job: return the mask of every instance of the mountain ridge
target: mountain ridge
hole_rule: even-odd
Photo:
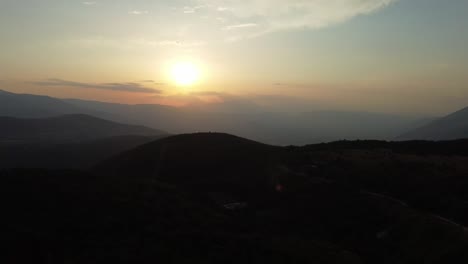
[[[419,139],[422,140],[452,140],[468,138],[468,107],[465,107],[446,116],[435,120],[424,126],[415,129],[401,135],[396,139],[401,140]]]
[[[136,125],[130,125],[114,122],[100,118],[84,114],[69,114],[59,116],[44,118],[20,118],[0,116],[0,124],[3,128],[0,132],[0,140],[14,142],[35,142],[39,141],[46,142],[76,142],[101,138],[128,135],[155,136],[167,135],[165,132],[142,126]]]
[[[186,106],[182,107],[176,107],[153,104],[121,104],[75,99],[60,99],[30,95],[19,95],[10,93],[10,96],[0,95],[0,115],[4,115],[20,117],[47,117],[64,114],[77,113],[87,114],[117,122],[137,124],[166,131],[172,134],[182,134],[203,131],[214,131],[232,134],[266,143],[278,145],[302,145],[312,143],[328,142],[344,139],[352,140],[357,139],[368,139],[389,140],[419,125],[421,121],[420,117],[411,116],[349,111],[330,111],[288,112],[270,112],[268,106],[264,109],[257,107],[255,111],[246,111],[245,107],[235,102],[227,102],[201,107]],[[7,107],[2,106],[2,100],[6,102]]]

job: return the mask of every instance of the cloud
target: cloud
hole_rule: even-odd
[[[357,16],[370,14],[378,11],[399,0],[287,0],[195,0],[199,3],[211,9],[215,17],[222,17],[231,22],[233,26],[223,27],[229,30],[247,28],[256,32],[249,32],[248,36],[256,36],[267,33],[278,31],[304,28],[315,29],[323,28],[347,21]]]
[[[44,81],[33,82],[33,84],[41,86],[56,86],[71,87],[91,89],[97,89],[114,91],[118,91],[140,93],[154,93],[159,94],[163,91],[156,89],[146,87],[138,83],[129,82],[127,83],[102,83],[98,84],[77,82],[58,79],[49,79]]]
[[[183,9],[183,13],[188,14],[196,13],[199,9],[201,9],[205,7],[204,5],[201,5],[197,6],[189,7],[191,6],[185,6]]]
[[[231,25],[224,28],[227,30],[231,30],[247,28],[257,27],[259,25],[255,23],[246,23],[244,24]]]
[[[289,96],[274,94],[248,94],[238,95],[224,92],[210,91],[203,91],[201,92],[195,92],[180,94],[158,95],[153,96],[159,103],[175,105],[215,112],[245,113],[262,112],[305,112],[326,109],[325,105],[315,100],[308,98]]]
[[[196,92],[180,94],[164,95],[156,95],[151,98],[158,100],[159,103],[183,106],[187,109],[195,109],[215,113],[215,112],[244,113],[253,113],[261,110],[256,103],[247,96],[240,96],[227,93],[212,91],[205,91],[203,92]]]
[[[139,82],[144,83],[152,83],[154,85],[158,85],[163,86],[161,85],[166,85],[165,83],[157,82],[153,80],[143,80]]]
[[[302,29],[316,30],[340,24],[359,16],[368,15],[380,11],[399,0],[190,0],[173,3],[160,3],[158,8],[148,9],[138,9],[128,12],[131,15],[142,15],[151,13],[153,15],[162,17],[154,31],[134,35],[136,39],[128,39],[108,38],[100,36],[85,36],[78,43],[89,46],[107,46],[121,48],[138,48],[142,46],[176,48],[193,50],[216,42],[235,41],[256,37],[275,32]],[[170,17],[165,17],[168,9],[172,10]],[[181,3],[190,3],[190,5],[181,5]],[[95,2],[82,2],[86,3],[97,3]]]
[[[185,42],[183,41],[171,40],[151,41],[143,40],[143,41],[145,45],[154,46],[173,46],[186,48],[197,47],[205,45],[207,43],[200,41]]]
[[[132,10],[134,11],[129,11],[129,14],[134,15],[138,15],[149,14],[149,11],[143,10],[145,11],[137,10]]]
[[[89,6],[96,5],[97,3],[98,2],[89,1],[85,1],[87,2],[82,2],[82,4]]]
[[[181,41],[174,39],[151,39],[145,38],[131,39],[127,39],[123,40],[111,38],[106,38],[99,36],[100,37],[95,37],[76,39],[69,39],[68,43],[82,47],[90,48],[99,47],[111,48],[126,49],[136,48],[151,47],[174,47],[182,49],[190,49],[198,47],[205,46],[208,42],[195,40],[191,41]]]
[[[201,91],[199,92],[194,92],[190,93],[193,95],[200,96],[226,96],[230,94],[214,91]]]

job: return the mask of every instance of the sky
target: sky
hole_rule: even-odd
[[[255,103],[273,111],[339,110],[428,115],[441,115],[468,106],[468,15],[468,1],[464,0],[223,0],[110,0],[83,1],[66,0],[0,0],[0,89],[21,93],[43,94],[63,98],[79,98],[122,103],[155,103],[179,106],[190,104],[223,104],[234,100]],[[174,66],[189,63],[197,75],[196,82],[181,86],[174,73]]]

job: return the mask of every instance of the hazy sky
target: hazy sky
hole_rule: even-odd
[[[235,98],[265,105],[281,105],[287,109],[331,109],[388,112],[442,114],[468,105],[468,1],[462,0],[194,0],[102,0],[91,1],[58,0],[0,0],[0,89],[62,97],[84,98],[127,103],[157,103],[180,104],[199,101],[213,103]],[[178,86],[170,74],[172,66],[180,62],[191,62],[201,74],[199,80],[192,86]]]

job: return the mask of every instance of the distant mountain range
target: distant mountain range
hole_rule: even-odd
[[[87,115],[81,114],[70,114],[62,116],[46,118],[24,118],[4,117],[0,116],[0,142],[20,143],[31,142],[37,143],[42,142],[68,143],[112,137],[132,135],[141,136],[160,136],[168,133],[143,126],[136,126],[117,123]]]
[[[399,140],[411,140],[415,139],[424,140],[448,140],[468,138],[468,107],[463,109],[442,118],[436,120],[428,124],[418,128],[405,133],[398,137]]]
[[[200,132],[204,131],[223,132],[232,134],[266,143],[280,145],[300,145],[345,139],[370,139],[389,140],[427,122],[427,117],[413,117],[376,113],[333,111],[320,111],[296,113],[288,112],[271,112],[253,107],[247,108],[234,105],[223,107],[210,106],[205,108],[198,106],[174,107],[159,105],[133,105],[109,103],[72,99],[59,99],[45,96],[18,94],[2,91],[0,95],[0,116],[22,117],[26,118],[49,117],[67,114],[85,114],[117,122],[141,125],[166,131],[173,134]]]
[[[168,135],[165,132],[145,127],[121,124],[82,114],[70,114],[62,116],[46,118],[24,118],[0,117],[0,168],[87,168],[98,162],[124,151]]]
[[[85,109],[81,109],[78,107],[58,99],[46,96],[42,96],[25,94],[16,94],[0,90],[0,116],[5,116],[25,118],[41,118],[69,114],[85,113],[92,114]]]

